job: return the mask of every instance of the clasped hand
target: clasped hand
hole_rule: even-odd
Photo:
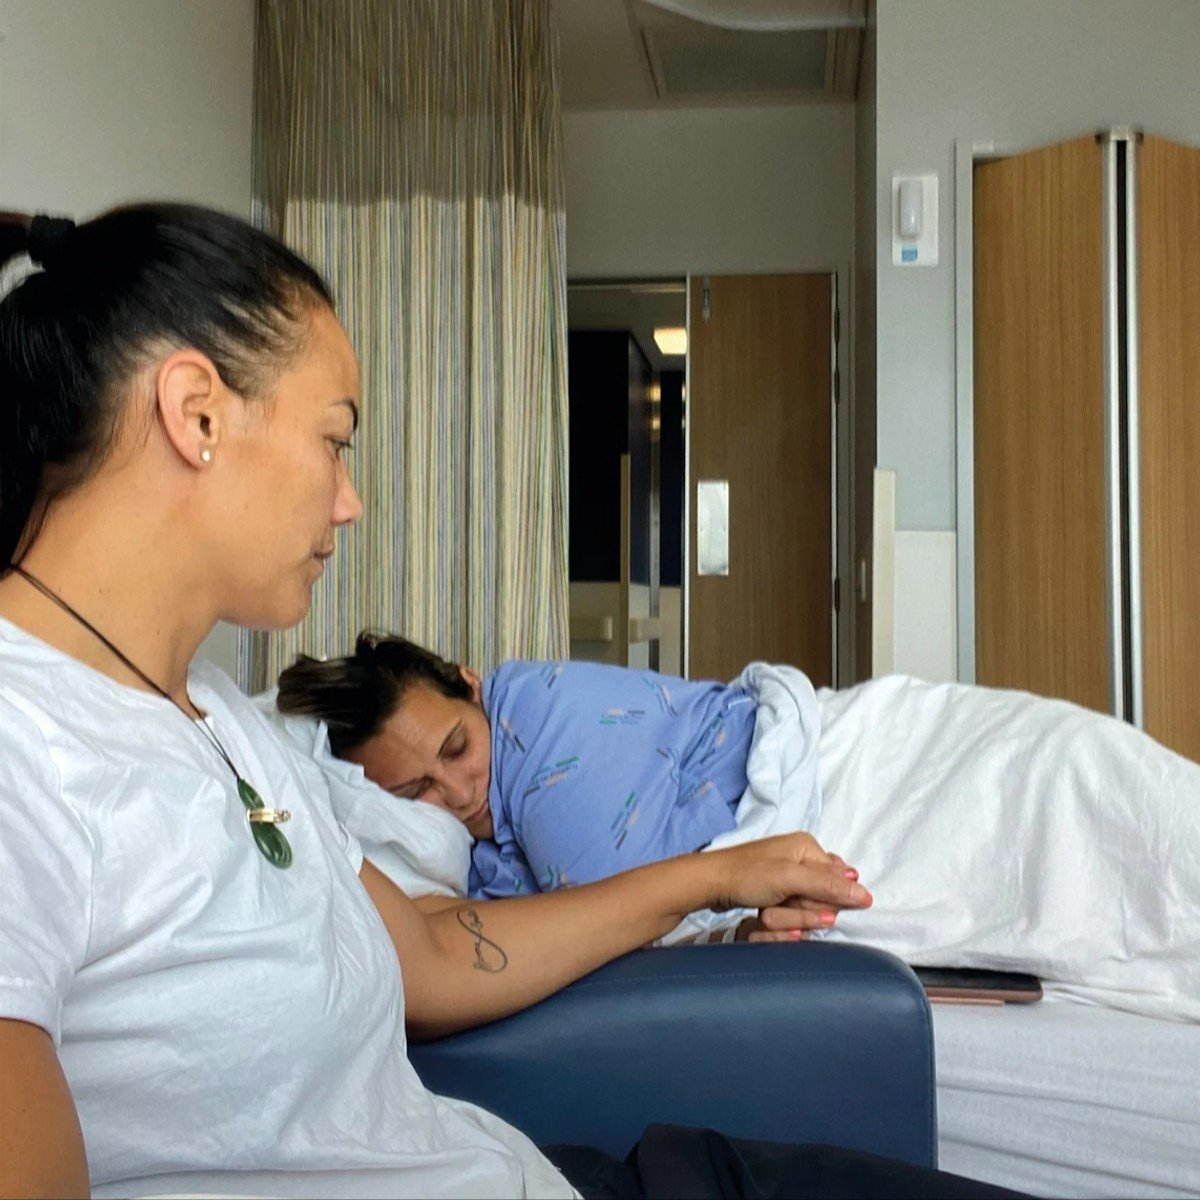
[[[714,852],[719,859],[724,882],[713,909],[757,908],[759,916],[739,925],[738,940],[785,941],[801,939],[811,930],[831,928],[841,910],[867,908],[874,902],[870,892],[858,882],[858,872],[837,855],[825,851],[811,834],[797,833],[763,839]]]

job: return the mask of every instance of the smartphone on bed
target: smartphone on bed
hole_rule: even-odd
[[[931,1002],[978,1004],[1030,1003],[1042,999],[1042,988],[1038,978],[1028,974],[980,969],[913,967]]]

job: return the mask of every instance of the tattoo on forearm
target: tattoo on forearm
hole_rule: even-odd
[[[474,939],[475,960],[473,964],[475,969],[493,973],[502,972],[508,965],[508,956],[500,946],[484,935],[482,919],[474,908],[461,910],[456,914],[458,922]]]

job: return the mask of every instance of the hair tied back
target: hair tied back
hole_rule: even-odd
[[[37,215],[30,220],[28,232],[27,254],[33,263],[47,270],[52,269],[56,262],[61,260],[64,241],[76,228],[75,222],[69,218]]]

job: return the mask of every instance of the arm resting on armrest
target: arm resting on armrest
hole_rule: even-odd
[[[539,1144],[584,1143],[623,1157],[648,1124],[659,1122],[715,1128],[729,1135],[791,1143],[830,1143],[930,1166],[936,1165],[935,1090],[931,1023],[926,995],[908,967],[882,951],[833,943],[699,945],[636,951],[596,971],[538,1005],[496,1023],[410,1048],[411,1061],[431,1090],[477,1103],[513,1123]]]

